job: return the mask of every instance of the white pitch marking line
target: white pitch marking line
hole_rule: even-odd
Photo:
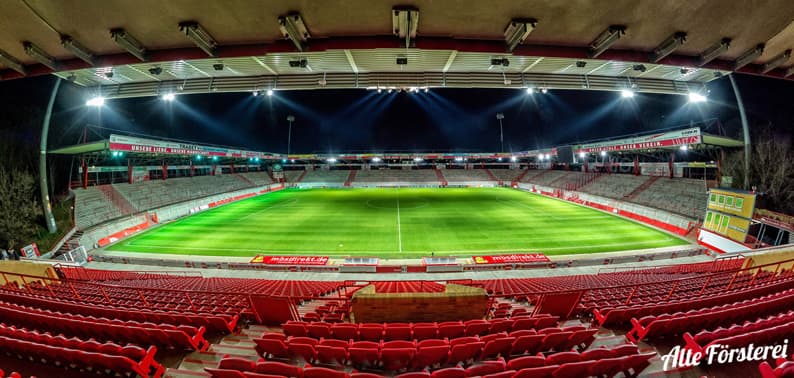
[[[398,248],[400,253],[402,253],[401,231],[401,221],[400,212],[399,193],[399,189],[395,189],[397,190],[397,219],[398,225],[397,223],[398,229]]]

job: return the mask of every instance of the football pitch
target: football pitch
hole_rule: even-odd
[[[192,255],[253,256],[259,254],[290,255],[369,256],[385,258],[416,258],[430,254],[464,256],[527,252],[539,252],[547,255],[574,254],[655,248],[688,244],[684,240],[661,231],[606,213],[557,200],[509,188],[453,188],[431,189],[413,188],[385,189],[289,189],[259,196],[205,211],[158,227],[110,246],[107,250]]]

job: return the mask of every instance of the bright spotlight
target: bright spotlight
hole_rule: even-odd
[[[287,159],[282,159],[282,163],[286,163],[287,161]]]
[[[259,92],[257,91],[253,91],[252,94],[255,98],[256,97],[259,95]]]
[[[624,98],[633,98],[635,94],[632,90],[627,89],[623,89],[622,91],[621,89],[621,97]]]
[[[688,95],[688,99],[690,103],[699,103],[706,102],[707,98],[703,95],[694,92],[690,92]]]
[[[219,160],[218,159],[218,157],[217,156],[213,156],[212,160],[215,161]]]
[[[201,160],[202,158],[202,156],[201,155],[197,155],[195,156],[196,160]]]
[[[274,92],[272,89],[268,89],[266,93],[267,93],[267,96],[272,96]]]
[[[169,102],[173,101],[175,99],[175,95],[172,93],[167,93],[162,96],[162,100]]]
[[[530,88],[526,88],[526,94],[531,95],[534,93],[534,88],[528,87]]]
[[[586,153],[584,152],[580,152],[579,155],[580,158],[584,159],[586,157]]]
[[[380,88],[378,88],[377,91],[377,93],[382,93],[382,89]]]
[[[602,150],[600,153],[601,156],[603,157],[607,155],[607,152]]]
[[[328,157],[327,162],[332,163],[334,163],[338,160],[335,158],[329,158]]]
[[[684,151],[688,151],[689,148],[688,145],[685,144],[685,145],[680,146],[680,150]]]
[[[419,157],[415,157],[413,160],[416,162],[420,162],[424,160],[423,159]]]
[[[544,154],[539,154],[538,158],[540,161],[544,160]]]
[[[429,92],[429,88],[425,87],[424,90],[425,93],[428,93]]]
[[[514,156],[513,156],[510,158],[511,162],[516,162],[517,160],[518,159]]]
[[[89,106],[99,107],[103,106],[105,102],[105,98],[100,96],[99,96],[89,99],[86,103],[86,105]]]
[[[381,162],[381,158],[377,157],[373,157],[371,161],[375,163],[377,163]]]
[[[546,160],[550,160],[551,157],[550,154],[546,154],[545,157]]]
[[[453,159],[457,162],[460,162],[464,160],[464,158],[462,157],[456,157]]]
[[[541,93],[545,94],[548,93],[548,89],[546,88],[541,88]]]

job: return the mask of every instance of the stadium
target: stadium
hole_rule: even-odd
[[[588,2],[514,1],[495,6],[477,1],[194,1],[22,1],[0,3],[0,238],[0,377],[420,378],[625,377],[794,377],[794,237],[794,112],[789,103],[794,91],[794,2],[647,1]]]

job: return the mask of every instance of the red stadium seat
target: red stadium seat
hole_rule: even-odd
[[[474,360],[478,358],[484,345],[484,342],[471,342],[473,343],[458,344],[451,347],[450,353],[448,359],[448,363],[456,364],[459,363],[466,363]]]
[[[326,338],[331,337],[331,328],[330,324],[324,323],[312,323],[307,326],[308,335],[315,338]]]
[[[500,359],[496,361],[483,361],[471,366],[466,369],[466,376],[469,377],[480,376],[502,372],[505,370],[506,365],[503,359]]]
[[[429,372],[407,372],[409,373],[404,373],[396,376],[393,378],[430,378],[431,376]]]
[[[558,378],[579,377],[588,376],[590,367],[596,362],[594,361],[583,361],[579,362],[574,362],[568,363],[561,365],[558,369],[554,371],[553,376],[554,378]]]
[[[433,367],[444,364],[448,357],[450,349],[448,345],[438,345],[434,346],[421,346],[417,348],[417,352],[414,358],[413,365],[414,369],[422,369],[428,367]]]
[[[221,360],[218,365],[218,369],[225,369],[243,371],[254,371],[257,364],[253,361],[248,359],[237,357],[226,357]]]
[[[441,338],[447,338],[451,339],[459,337],[464,336],[465,332],[465,326],[460,322],[446,322],[438,324],[438,336]]]
[[[506,368],[512,370],[520,370],[526,368],[540,367],[545,365],[545,358],[542,356],[525,356],[512,359],[508,362]]]
[[[389,371],[397,371],[405,369],[409,367],[413,359],[417,349],[411,348],[392,348],[384,347],[381,352],[382,369]]]
[[[334,338],[342,340],[358,340],[358,328],[355,324],[338,323],[332,325],[331,328],[332,334]]]
[[[550,365],[546,366],[531,368],[526,368],[518,371],[512,378],[552,378],[554,373],[559,367],[559,365]]]
[[[317,358],[316,362],[320,364],[328,364],[344,366],[348,360],[348,353],[346,347],[331,346],[323,345],[319,345],[315,347],[317,354]]]
[[[204,370],[209,373],[212,378],[246,378],[242,372],[235,370],[222,369],[210,368],[205,368]]]
[[[451,368],[440,369],[435,371],[431,374],[432,378],[466,378],[466,370],[461,367],[453,367]]]
[[[262,374],[266,374],[279,375],[292,378],[295,377],[300,378],[302,375],[302,369],[297,366],[285,363],[270,361],[257,362],[255,369],[255,372]]]
[[[419,340],[432,339],[438,337],[438,326],[434,323],[415,323],[412,328],[413,334],[415,339]]]
[[[308,367],[303,370],[303,378],[348,378],[348,374],[344,372],[320,367]]]
[[[265,358],[283,358],[289,356],[289,352],[287,347],[285,343],[281,340],[273,339],[254,339],[256,346],[255,348],[259,355]]]

